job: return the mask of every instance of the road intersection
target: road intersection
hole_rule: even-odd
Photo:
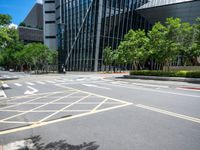
[[[90,73],[86,74],[80,73],[73,73],[64,75],[50,75],[28,76],[22,77],[17,80],[10,80],[5,83],[10,87],[4,90],[7,96],[6,101],[1,100],[0,115],[0,139],[1,144],[5,144],[21,140],[38,135],[45,140],[41,141],[47,144],[53,141],[65,140],[74,145],[86,142],[95,142],[99,145],[99,149],[114,149],[118,150],[125,149],[160,149],[192,149],[199,150],[200,130],[200,93],[198,84],[175,82],[169,82],[122,79],[117,75],[110,75]],[[193,91],[188,87],[194,87]],[[182,89],[181,87],[187,87]]]

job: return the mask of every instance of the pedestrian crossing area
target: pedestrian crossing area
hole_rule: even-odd
[[[28,86],[32,86],[41,85],[56,84],[74,84],[82,82],[95,81],[99,80],[100,82],[100,78],[97,79],[97,78],[90,79],[86,78],[81,78],[81,81],[80,78],[74,79],[62,79],[58,78],[58,79],[47,80],[35,81],[31,81],[17,82],[17,79],[16,82],[9,83],[11,84],[9,85],[13,84],[11,85],[17,87]]]

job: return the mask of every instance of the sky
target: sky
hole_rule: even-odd
[[[19,25],[20,22],[24,22],[23,21],[30,11],[36,2],[41,3],[42,3],[42,0],[0,0],[0,14],[8,14],[12,16],[12,23],[18,25]]]

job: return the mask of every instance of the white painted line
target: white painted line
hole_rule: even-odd
[[[36,81],[36,83],[40,84],[45,85],[45,83],[40,81]]]
[[[84,97],[66,106],[52,114],[40,120],[39,122],[42,122],[52,117],[53,116],[54,116],[60,112],[61,112],[70,107],[84,100],[89,97],[91,96],[89,95],[88,95]]]
[[[58,94],[56,93],[51,93],[53,94],[46,95],[32,99],[21,103],[17,103],[17,104],[5,107],[1,108],[0,110],[4,110],[8,108],[10,108],[18,106],[29,103],[29,102],[33,102],[33,101],[47,97],[53,95]]]
[[[78,81],[83,81],[87,79],[84,78],[80,78],[82,79],[75,79]]]
[[[22,86],[22,84],[16,83],[13,84],[20,87]]]
[[[132,89],[144,91],[149,91],[159,93],[169,94],[183,96],[189,97],[200,98],[200,95],[187,94],[181,93],[172,92],[164,91],[153,89],[142,88],[132,87],[122,85],[116,84],[115,85],[115,86],[122,87],[130,89]],[[112,86],[111,84],[104,83],[100,83],[100,84]]]
[[[105,103],[108,99],[105,99],[95,107],[92,111],[93,112],[94,112]]]
[[[130,105],[134,103],[132,103],[118,99],[113,98],[105,96],[104,96],[90,92],[88,92],[77,89],[71,87],[67,87],[63,85],[57,84],[55,85],[69,90],[72,90],[80,92],[87,94],[91,94],[89,95],[100,97],[105,99],[109,99],[117,102],[124,103]]]
[[[88,87],[93,87],[102,89],[111,90],[111,88],[104,87],[92,84],[81,84]]]
[[[132,104],[130,103],[124,103],[126,104],[116,106],[103,109],[99,110],[97,110],[94,112],[88,112],[76,115],[65,118],[60,118],[58,119],[45,122],[37,123],[33,124],[29,126],[26,126],[18,128],[2,131],[1,130],[0,135],[4,135],[6,134],[13,133],[26,130],[34,128],[43,126],[51,124],[65,121],[73,119],[82,117],[98,113],[106,111],[113,110],[119,108],[121,108]]]
[[[39,91],[38,90],[30,86],[27,86],[28,88],[32,90],[33,91],[26,90],[24,94],[26,95],[30,95],[35,93]]]
[[[57,79],[53,79],[57,82],[66,82],[63,80]]]
[[[1,97],[6,98],[8,97],[6,95],[3,89],[2,91],[0,88],[0,98],[3,98]],[[1,101],[0,105],[6,103],[5,101],[3,102]]]
[[[118,83],[123,84],[128,84],[128,82],[122,81],[117,81]]]
[[[31,85],[35,85],[35,84],[30,82],[26,82],[26,84]]]
[[[7,89],[5,88],[10,88],[8,84],[3,83],[2,86],[2,88]]]
[[[158,85],[150,84],[136,83],[132,83],[133,85],[144,86],[152,87],[163,88],[169,88],[169,86]]]
[[[51,83],[55,83],[57,82],[46,80],[46,82]]]
[[[12,117],[5,118],[1,120],[0,121],[0,122],[4,121],[17,117],[28,113],[43,107],[47,105],[51,104],[57,101],[61,100],[74,94],[78,92],[73,92],[73,93],[66,95],[57,99],[45,104],[39,106],[34,108],[22,113],[11,116]]]
[[[176,113],[168,111],[161,109],[160,109],[153,107],[148,106],[140,104],[138,104],[134,106],[142,108],[148,110],[149,110],[160,113],[174,117],[190,121],[198,123],[200,123],[200,119],[198,118],[191,117],[189,116]]]

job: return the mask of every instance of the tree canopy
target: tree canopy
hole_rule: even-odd
[[[57,51],[53,50],[51,50],[46,46],[44,44],[38,43],[32,43],[25,45],[20,41],[19,37],[18,30],[12,27],[8,27],[11,22],[11,16],[7,15],[0,14],[0,65],[6,68],[6,69],[10,69],[11,68],[17,70],[22,70],[20,71],[26,70],[30,71],[33,69],[38,71],[39,70],[44,70],[46,69],[48,65],[52,64],[53,65],[57,64]]]
[[[151,30],[147,32],[140,30],[131,30],[126,34],[116,50],[112,50],[107,48],[104,51],[104,65],[114,64],[117,65],[130,65],[134,67],[131,69],[142,69],[146,67],[149,69],[161,69],[165,66],[176,65],[198,65],[197,59],[200,55],[200,18],[197,18],[196,23],[192,25],[187,22],[182,22],[180,18],[167,18],[165,23],[163,24],[159,22],[155,23]]]

